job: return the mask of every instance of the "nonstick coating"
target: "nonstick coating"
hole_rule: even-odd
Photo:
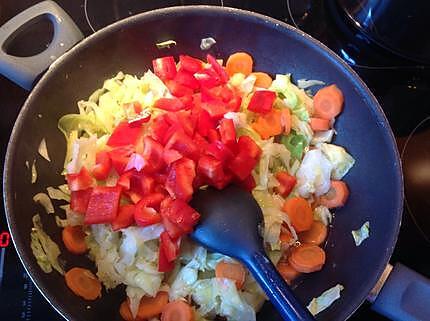
[[[341,297],[330,309],[318,315],[319,320],[344,320],[362,303],[382,272],[392,252],[399,229],[403,200],[403,185],[399,159],[393,136],[387,121],[375,98],[355,73],[338,57],[323,45],[309,36],[283,23],[261,15],[235,9],[203,6],[191,6],[162,9],[134,16],[105,28],[83,41],[57,61],[40,80],[28,98],[17,119],[7,151],[4,179],[4,196],[8,222],[17,251],[26,269],[41,292],[64,317],[70,320],[121,320],[118,312],[120,303],[125,295],[122,287],[104,294],[102,299],[88,303],[75,296],[67,289],[63,277],[56,273],[46,274],[38,267],[30,248],[31,217],[39,211],[47,231],[60,244],[60,230],[55,225],[53,216],[46,215],[43,209],[32,201],[33,195],[49,186],[55,186],[64,183],[61,173],[66,147],[65,140],[57,128],[57,121],[64,114],[77,112],[76,101],[85,99],[106,80],[120,71],[141,75],[151,66],[151,60],[160,56],[186,54],[204,58],[207,53],[199,50],[200,39],[211,36],[218,42],[209,52],[223,59],[235,51],[247,51],[255,58],[255,70],[276,73],[292,73],[295,79],[305,78],[322,80],[329,84],[336,83],[345,94],[345,109],[336,122],[337,136],[335,142],[346,147],[356,160],[356,164],[344,180],[350,185],[351,195],[346,206],[338,210],[326,244],[327,262],[322,271],[307,276],[294,292],[305,304],[326,289],[340,283],[345,287]],[[359,228],[366,220],[370,221],[371,236],[359,247],[355,247],[350,231]],[[93,266],[87,259],[69,254],[62,248],[67,269],[76,266]],[[258,316],[258,320],[281,320],[267,303]],[[42,159],[37,153],[41,138],[46,138],[51,162]],[[31,174],[25,164],[27,160],[31,163],[37,158],[38,179],[36,184],[30,184]],[[178,44],[170,49],[157,50],[155,43],[173,38]]]

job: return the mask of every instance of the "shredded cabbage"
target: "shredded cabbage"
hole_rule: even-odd
[[[33,227],[31,231],[31,247],[33,254],[36,259],[38,264],[45,273],[50,273],[53,269],[57,270],[60,274],[64,274],[64,271],[59,262],[58,258],[61,253],[58,246],[45,232],[39,215],[37,214],[32,217]]]
[[[91,168],[95,165],[96,151],[96,145],[97,139],[95,135],[88,137],[81,137],[74,141],[72,149],[71,159],[66,168],[68,174],[80,173],[79,172],[83,166],[87,168]]]
[[[313,86],[320,85],[325,85],[325,82],[318,80],[313,80],[299,79],[297,82],[297,84],[298,88],[302,89],[306,89]]]
[[[36,164],[36,160],[33,160],[33,162],[31,168],[31,183],[34,184],[37,180],[37,173]]]
[[[206,38],[201,39],[200,48],[202,50],[209,50],[215,43],[216,45],[216,40],[214,38],[210,37]]]
[[[323,206],[320,205],[315,208],[313,212],[314,219],[320,221],[325,225],[328,226],[332,221],[332,215],[327,207]]]
[[[355,162],[354,158],[349,154],[346,151],[343,147],[331,144],[323,143],[320,146],[320,148],[324,154],[331,163],[333,168],[331,174],[332,179],[339,180],[343,178],[353,166]]]
[[[166,40],[168,41],[164,41],[162,42],[156,43],[157,48],[160,49],[166,48],[170,48],[170,46],[175,46],[177,44],[176,41],[172,40]]]
[[[51,161],[48,153],[47,146],[45,138],[43,138],[40,143],[38,149],[38,153],[44,158],[48,161],[50,162]]]
[[[326,309],[335,301],[340,298],[340,293],[344,288],[341,284],[337,284],[337,285],[329,289],[322,293],[319,297],[315,298],[313,298],[307,307],[308,309],[314,316],[322,311]]]
[[[60,200],[64,200],[68,202],[70,202],[70,193],[66,193],[62,190],[51,187],[47,187],[47,190],[48,194],[51,199]]]
[[[55,211],[53,206],[51,200],[47,194],[43,193],[38,193],[33,197],[33,201],[42,205],[47,213],[50,214],[54,213]]]
[[[362,242],[370,236],[370,225],[369,221],[366,221],[359,229],[355,230],[352,231],[352,235],[356,246],[360,246]]]

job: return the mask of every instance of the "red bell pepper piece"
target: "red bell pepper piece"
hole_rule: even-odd
[[[207,60],[208,62],[213,68],[218,75],[221,81],[221,83],[227,83],[229,77],[225,70],[217,61],[212,55],[208,54],[207,56]]]
[[[229,148],[234,149],[236,144],[236,134],[234,124],[232,120],[230,119],[222,118],[219,124],[219,130],[220,136],[222,143],[229,147]]]
[[[223,166],[222,162],[213,157],[214,156],[204,155],[199,159],[197,167],[197,174],[203,176],[207,179],[208,183],[215,186],[216,182],[223,181],[225,178]]]
[[[115,169],[117,173],[121,175],[123,172],[129,161],[130,157],[134,151],[134,147],[130,145],[126,146],[122,146],[114,149],[108,152],[110,158],[112,163],[113,168]]]
[[[180,128],[182,128],[187,135],[191,137],[192,136],[193,136],[197,120],[196,117],[192,116],[190,111],[178,111],[180,112],[171,113],[167,113],[166,116],[166,120],[170,125],[175,126],[174,131],[176,131]],[[168,134],[166,134],[167,138]]]
[[[206,154],[210,155],[223,162],[223,163],[227,162],[233,158],[234,157],[234,153],[232,152],[230,148],[225,145],[220,141],[219,140],[215,140],[215,141],[208,145],[207,149],[206,150]]]
[[[184,109],[185,107],[184,103],[179,99],[175,97],[171,98],[160,98],[154,102],[154,107],[157,108],[168,111],[178,111]]]
[[[163,159],[166,164],[169,165],[174,162],[182,158],[183,156],[181,153],[174,149],[164,149],[163,154]]]
[[[134,216],[135,206],[131,204],[120,206],[118,214],[114,221],[112,223],[112,230],[115,231],[131,226],[134,222]]]
[[[173,149],[178,151],[184,156],[189,158],[193,160],[197,160],[199,156],[199,150],[197,146],[191,137],[187,135],[182,131],[176,131],[171,137],[166,144],[164,149]]]
[[[84,221],[85,224],[93,224],[112,223],[117,216],[119,203],[121,192],[121,187],[117,186],[113,187],[101,186],[94,187],[90,197]]]
[[[133,204],[137,204],[142,198],[141,194],[137,192],[130,190],[126,191],[123,191],[124,195],[130,199],[130,200]]]
[[[122,174],[121,175],[118,179],[117,184],[118,186],[122,187],[123,190],[129,190],[131,185],[131,178],[133,174],[133,172],[131,171],[129,171]]]
[[[170,237],[174,239],[186,234],[186,232],[185,232],[168,219],[162,215],[162,223],[165,229],[170,236]]]
[[[84,214],[86,212],[88,205],[89,200],[92,192],[92,188],[88,188],[88,189],[76,191],[72,191],[71,193],[70,202],[70,207],[73,211]]]
[[[125,121],[119,124],[114,130],[112,134],[109,138],[106,144],[112,147],[117,147],[127,145],[133,145],[136,143],[137,139],[141,134],[142,130],[140,126],[135,126]]]
[[[251,173],[257,163],[257,161],[253,158],[247,154],[243,153],[238,153],[227,165],[228,167],[234,176],[236,176],[239,180],[243,180],[247,178]]]
[[[168,57],[164,57],[158,58],[152,61],[154,73],[161,79],[164,80],[169,79],[173,79],[175,76],[177,71],[176,68],[176,64],[173,56],[166,56]]]
[[[166,119],[165,115],[160,115],[154,119],[152,124],[150,128],[149,129],[150,134],[153,139],[160,143],[164,143],[165,141],[165,135],[170,126],[170,125],[166,120]]]
[[[140,201],[141,205],[145,207],[149,207],[153,208],[158,211],[160,209],[160,205],[163,200],[167,197],[165,194],[158,192],[153,192],[155,193],[150,193],[142,197]]]
[[[169,80],[165,82],[165,83],[169,90],[172,95],[176,97],[191,96],[193,93],[194,92],[192,88],[186,86],[181,84],[174,80]],[[183,106],[185,107],[184,103]]]
[[[256,183],[255,180],[252,175],[249,175],[248,177],[241,181],[239,180],[236,181],[236,184],[241,187],[250,192],[256,187]]]
[[[183,231],[183,233],[189,233],[198,221],[201,215],[197,212],[184,201],[179,199],[166,198],[161,204],[160,211],[162,217],[166,219],[170,222],[174,224],[177,228]],[[169,233],[170,236],[174,239],[178,237],[178,233],[174,233],[175,237]],[[170,230],[166,228],[167,232]],[[164,219],[163,222],[164,225]]]
[[[201,60],[185,55],[181,55],[179,56],[180,66],[180,70],[184,70],[189,72],[193,74],[203,69],[203,63]]]
[[[214,120],[218,120],[222,118],[227,111],[228,113],[228,105],[220,100],[213,100],[215,101],[202,102],[201,107],[209,113],[210,117],[214,119]]]
[[[83,166],[79,172],[80,173],[74,174],[67,174],[66,177],[70,191],[77,191],[87,189],[93,186],[94,180],[91,176],[88,170]]]
[[[237,145],[239,153],[244,153],[257,160],[258,160],[260,156],[262,151],[261,149],[255,142],[251,137],[244,135],[239,137]]]
[[[177,83],[193,90],[197,90],[200,86],[199,82],[196,79],[193,75],[194,74],[183,69],[180,69],[177,73],[174,80]]]
[[[145,161],[144,171],[151,173],[159,170],[164,167],[163,154],[163,146],[158,142],[148,136],[146,136],[143,141],[144,143],[144,149],[142,155],[146,162]]]
[[[176,241],[172,240],[168,233],[165,230],[160,236],[160,246],[163,250],[166,258],[168,262],[172,262],[176,259],[179,254],[179,249],[180,239],[179,237]]]
[[[150,176],[146,173],[142,173],[138,174],[136,173],[131,176],[130,186],[132,190],[142,195],[143,196],[145,195],[153,192],[155,186],[155,182],[154,178]]]
[[[212,88],[221,84],[220,78],[219,76],[213,68],[206,68],[196,73],[194,73],[194,76],[197,80],[199,82],[200,88]]]
[[[278,181],[280,185],[276,188],[277,192],[284,197],[287,197],[291,192],[296,184],[297,180],[296,177],[289,174],[285,171],[280,171],[275,174],[275,176]]]
[[[145,206],[145,201],[144,203],[141,199],[135,206],[134,217],[134,219],[137,225],[142,226],[142,227],[151,225],[162,222],[161,221],[161,217],[160,215],[154,208]]]
[[[193,192],[193,181],[196,175],[195,167],[195,163],[190,159],[184,157],[177,161],[172,164],[169,171],[165,185],[165,187],[169,194],[173,197],[181,200],[188,201],[191,199]]]
[[[112,163],[110,158],[108,152],[104,151],[99,151],[101,152],[96,153],[96,163],[93,167],[91,171],[91,175],[98,180],[105,180],[109,174],[110,171],[112,166]]]
[[[197,126],[197,132],[204,137],[207,137],[209,129],[215,129],[215,123],[206,110],[202,109],[199,114]]]
[[[210,128],[208,131],[207,140],[208,138],[209,143],[213,143],[220,140],[220,137],[218,131],[216,129]]]
[[[242,98],[240,96],[236,95],[228,102],[228,111],[234,112],[238,112],[240,109],[241,104],[242,100]]]
[[[268,90],[260,90],[255,92],[252,96],[248,106],[248,110],[258,113],[263,114],[269,113],[272,109],[273,104],[276,98],[276,93],[272,91]]]
[[[161,272],[168,272],[174,269],[174,262],[169,262],[166,257],[164,249],[160,246],[159,248],[159,252],[158,259],[159,257],[158,266],[158,271]]]

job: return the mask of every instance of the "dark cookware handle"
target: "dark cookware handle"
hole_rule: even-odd
[[[34,80],[52,64],[55,60],[83,38],[83,35],[73,21],[62,8],[52,1],[43,1],[25,10],[10,20],[0,27],[0,73],[27,90],[32,88]],[[49,46],[42,52],[36,55],[28,57],[18,57],[10,55],[5,52],[6,47],[26,25],[33,23],[42,17],[46,17],[52,22],[54,29],[54,33],[53,38]]]
[[[389,275],[372,306],[372,308],[379,313],[386,316],[391,319],[397,321],[419,321],[430,320],[430,280],[403,265],[398,263],[394,267]]]

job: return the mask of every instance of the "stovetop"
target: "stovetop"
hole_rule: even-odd
[[[420,66],[387,53],[357,31],[345,17],[334,0],[253,0],[211,0],[207,1],[189,0],[79,0],[55,0],[59,5],[70,15],[84,34],[88,35],[113,22],[131,15],[157,8],[179,5],[204,4],[235,7],[262,13],[293,25],[318,39],[335,51],[356,70],[376,96],[385,112],[393,130],[402,159],[405,182],[406,201],[401,230],[391,263],[401,262],[430,278],[430,263],[423,259],[422,253],[430,253],[430,218],[427,214],[430,207],[430,199],[427,195],[430,187],[430,110],[426,103],[430,93],[430,66]],[[0,223],[0,320],[63,320],[60,316],[52,309],[32,283],[21,264],[10,240],[3,208],[1,206]],[[9,136],[20,109],[29,93],[0,75],[0,104],[3,112],[0,121],[1,172],[3,172],[4,157]],[[8,47],[9,52],[30,55],[41,51],[50,41],[53,31],[49,23],[42,21],[27,30]],[[1,0],[0,5],[0,25],[23,10],[40,1],[36,0]],[[349,320],[388,320],[371,311],[369,304],[365,302]]]

